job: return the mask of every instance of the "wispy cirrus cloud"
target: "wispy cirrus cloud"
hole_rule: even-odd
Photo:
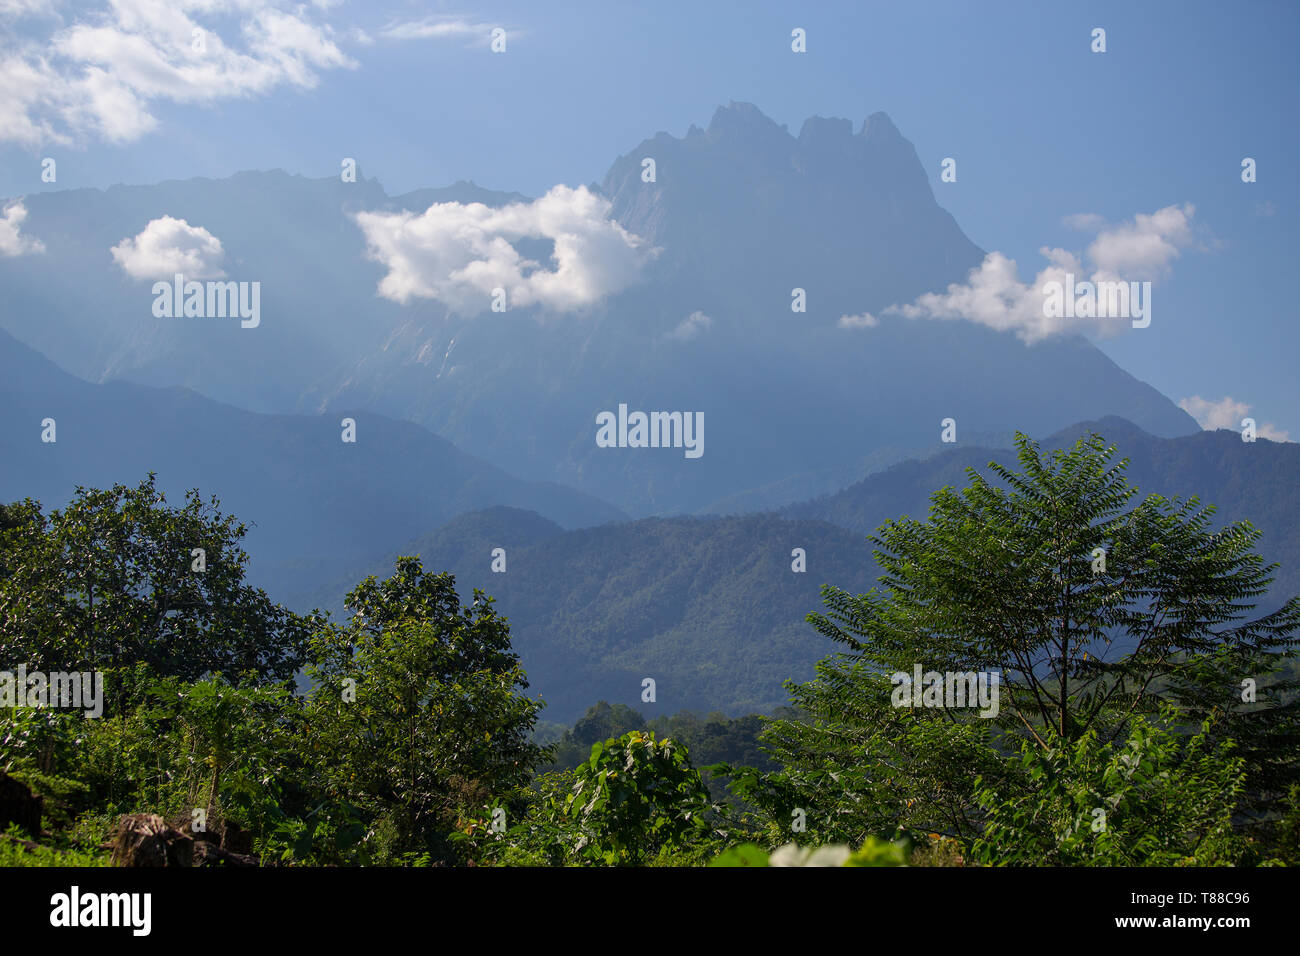
[[[851,315],[847,314],[840,317],[837,323],[838,327],[842,329],[853,329],[872,328],[878,326],[879,322],[878,318],[868,312]]]
[[[487,40],[494,25],[480,22],[465,17],[449,16],[430,16],[416,20],[393,23],[379,31],[379,36],[389,39],[434,39],[482,37]]]
[[[1086,232],[1099,230],[1105,223],[1105,219],[1101,215],[1093,213],[1079,213],[1065,216],[1062,220],[1063,224],[1071,229]]]

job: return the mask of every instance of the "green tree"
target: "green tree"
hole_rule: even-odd
[[[815,680],[791,688],[805,710],[799,717],[771,720],[762,735],[763,744],[781,768],[774,773],[722,764],[709,769],[731,778],[733,790],[747,806],[756,809],[755,835],[774,847],[791,841],[858,846],[875,837],[888,840],[938,833],[969,841],[979,834],[982,815],[976,797],[978,781],[988,784],[1006,774],[990,722],[929,711],[892,707],[890,679],[863,662],[834,657],[818,664]]]
[[[272,602],[263,591],[243,583],[248,557],[239,545],[246,527],[220,512],[217,498],[205,502],[196,490],[188,492],[181,507],[169,507],[152,474],[134,489],[120,484],[106,490],[79,488],[69,506],[43,514],[39,503],[30,499],[7,507],[0,525],[0,668],[25,664],[39,670],[115,669],[145,663],[157,673],[192,681],[214,671],[278,682],[289,679],[302,665],[312,622]],[[203,570],[196,570],[197,549],[202,551]]]
[[[585,714],[569,729],[565,731],[555,745],[552,769],[566,769],[575,767],[587,760],[593,744],[621,736],[629,731],[642,729],[647,725],[641,714],[624,704],[611,705],[602,699],[590,707]]]
[[[653,734],[633,730],[621,737],[593,745],[589,760],[575,769],[573,787],[565,807],[568,817],[578,825],[579,833],[574,849],[583,859],[613,865],[642,863],[665,851],[682,847],[694,838],[701,841],[711,833],[709,792],[691,763],[685,747],[671,740],[656,740]]]
[[[284,687],[237,687],[220,677],[187,684],[168,678],[153,686],[154,706],[144,709],[145,724],[168,743],[172,764],[166,777],[172,791],[182,799],[178,808],[187,811],[200,808],[216,821],[234,814],[246,825],[261,827],[266,822],[256,816],[275,812],[286,764],[291,762],[297,702]]]
[[[467,831],[480,860],[507,865],[704,865],[721,847],[724,834],[713,827],[724,820],[682,744],[641,731],[629,731],[621,736],[592,744],[588,759],[573,770],[543,775],[536,781],[525,810],[505,832],[495,832],[485,820],[477,821]]]
[[[382,583],[370,576],[349,593],[346,606],[354,613],[347,625],[322,628],[312,640],[308,673],[314,684],[307,714],[309,748],[315,756],[328,797],[340,804],[357,807],[366,823],[364,855],[371,860],[455,859],[457,855],[449,836],[495,800],[514,800],[548,752],[528,741],[541,702],[522,696],[528,681],[511,647],[507,622],[495,613],[491,600],[476,590],[472,605],[462,606],[451,574],[426,574],[417,558],[399,557],[394,575]]]
[[[1277,677],[1296,650],[1300,598],[1291,598],[1279,611],[1251,619],[1255,599],[1266,592],[1274,569],[1251,550],[1260,533],[1244,521],[1215,529],[1213,508],[1151,494],[1134,504],[1136,490],[1123,477],[1127,464],[1095,434],[1045,458],[1031,439],[1017,436],[1020,473],[991,462],[996,484],[972,468],[967,489],[936,491],[926,522],[905,517],[887,523],[871,538],[882,574],[880,586],[858,596],[828,585],[822,589],[827,612],[808,616],[815,629],[848,649],[820,665],[814,682],[791,687],[794,702],[808,719],[773,721],[764,738],[786,771],[771,780],[741,779],[741,784],[773,814],[816,807],[809,824],[828,827],[828,837],[854,843],[895,816],[902,825],[969,837],[983,826],[978,791],[1015,783],[1001,752],[1018,748],[1021,735],[1043,750],[1069,745],[1092,733],[1102,745],[1126,739],[1135,719],[1166,707],[1187,728],[1214,717],[1208,746],[1235,739],[1259,804],[1265,805],[1297,775],[1295,682]],[[923,671],[1000,674],[1000,713],[982,721],[973,710],[892,706],[890,674]],[[1242,701],[1245,680],[1259,686],[1256,702]]]
[[[28,512],[22,503],[8,504],[0,503],[0,545],[5,541],[5,535],[18,529],[24,521],[28,520]],[[0,546],[0,581],[9,576],[13,569],[14,556],[7,547]]]

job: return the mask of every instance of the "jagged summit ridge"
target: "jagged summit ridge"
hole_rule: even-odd
[[[611,214],[625,228],[664,248],[663,268],[696,275],[699,286],[715,285],[718,273],[748,274],[761,283],[764,277],[791,271],[824,287],[851,288],[841,305],[852,311],[884,306],[947,285],[981,262],[984,253],[968,240],[951,216],[939,206],[917,152],[883,111],[870,114],[854,132],[852,120],[814,115],[803,122],[797,137],[751,103],[735,102],[717,108],[706,130],[695,126],[681,139],[662,132],[614,161],[600,188],[612,202]],[[655,180],[644,180],[645,160],[654,159]]]

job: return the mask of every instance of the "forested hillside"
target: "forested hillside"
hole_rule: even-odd
[[[1118,455],[1131,461],[1125,474],[1140,496],[1199,497],[1202,503],[1217,506],[1217,523],[1250,520],[1261,532],[1259,551],[1266,559],[1280,563],[1276,584],[1265,604],[1273,607],[1300,590],[1300,497],[1295,492],[1300,476],[1300,443],[1262,440],[1243,442],[1239,431],[1205,431],[1175,438],[1157,438],[1125,420],[1113,418],[1076,424],[1042,440],[1044,449],[1067,448],[1083,435],[1095,430],[1117,446]],[[948,485],[959,489],[968,483],[967,467],[986,474],[989,461],[1005,463],[1014,458],[1014,449],[958,445],[923,461],[907,461],[868,477],[836,493],[781,509],[783,517],[820,519],[857,533],[868,534],[889,517],[905,514],[922,519],[928,511],[930,490]]]
[[[784,680],[810,677],[812,664],[829,650],[829,644],[810,632],[804,620],[825,582],[840,581],[864,590],[874,582],[874,565],[865,539],[822,522],[758,515],[719,519],[686,518],[652,519],[567,532],[531,512],[495,507],[459,517],[432,534],[396,549],[390,559],[354,571],[350,580],[385,570],[399,554],[419,555],[425,566],[453,571],[463,596],[479,587],[496,598],[498,611],[506,617],[534,689],[547,701],[546,720],[570,722],[598,698],[668,713],[686,709],[736,714],[768,710],[785,702]],[[304,609],[319,606],[338,613],[345,582],[295,602]],[[656,702],[644,705],[642,681],[655,680]],[[500,548],[504,555],[504,571],[492,572],[494,550]],[[795,571],[795,548],[804,550],[803,571]]]
[[[494,595],[511,625],[534,686],[548,702],[546,721],[572,722],[596,698],[640,707],[641,680],[654,677],[661,697],[655,710],[718,710],[731,715],[768,710],[784,702],[783,679],[806,676],[828,646],[802,623],[822,584],[834,581],[849,589],[868,590],[879,574],[867,535],[892,517],[928,515],[932,489],[966,486],[970,467],[988,476],[988,463],[1014,461],[1014,449],[961,446],[919,462],[903,463],[831,495],[769,514],[721,518],[653,519],[568,532],[533,512],[498,507],[460,516],[434,532],[393,550],[384,560],[356,568],[332,585],[289,601],[301,610],[319,606],[341,614],[341,593],[364,573],[381,573],[401,554],[419,555],[427,566],[453,570],[464,596],[477,586]],[[1280,564],[1276,581],[1260,606],[1272,609],[1300,589],[1300,500],[1290,491],[1300,476],[1300,446],[1263,440],[1244,444],[1237,433],[1219,431],[1171,439],[1157,438],[1118,418],[1081,424],[1044,440],[1045,449],[1065,448],[1091,429],[1102,430],[1130,462],[1126,472],[1139,500],[1149,494],[1191,497],[1218,508],[1212,525],[1250,519],[1260,530],[1259,553]],[[792,571],[794,548],[805,549],[806,572]],[[504,549],[504,572],[493,572],[493,551]]]

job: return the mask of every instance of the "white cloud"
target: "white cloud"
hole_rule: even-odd
[[[491,26],[474,22],[461,17],[443,16],[441,17],[427,17],[420,20],[396,23],[380,31],[380,36],[391,39],[421,39],[476,36],[482,34],[485,38],[490,34]]]
[[[1046,317],[1043,308],[1044,296],[1039,290],[1046,281],[1057,280],[1068,270],[1055,267],[1042,271],[1034,288],[1020,281],[1016,261],[993,251],[970,273],[966,285],[951,284],[944,294],[927,293],[908,305],[890,306],[884,312],[900,314],[912,319],[923,318],[973,321],[999,331],[1014,331],[1026,342],[1038,341],[1052,334],[1063,321]],[[1045,249],[1039,251],[1049,257],[1060,251]]]
[[[657,251],[608,218],[611,202],[585,189],[557,185],[539,199],[493,209],[483,204],[437,203],[421,214],[364,212],[355,217],[367,240],[367,256],[389,269],[377,288],[382,296],[404,304],[415,298],[435,299],[466,316],[488,310],[493,289],[505,288],[508,308],[536,306],[557,311],[573,311],[593,304],[631,285]],[[552,240],[554,267],[524,257],[512,243],[521,239]]]
[[[1088,249],[1088,256],[1101,272],[1120,274],[1129,279],[1155,279],[1166,273],[1172,260],[1179,256],[1181,249],[1191,245],[1193,239],[1191,223],[1195,208],[1190,204],[1182,206],[1168,206],[1150,215],[1137,214],[1133,222],[1102,230]]]
[[[21,235],[20,228],[28,213],[24,205],[20,200],[6,206],[0,219],[0,256],[14,257],[26,254],[44,252],[44,247],[41,242]]]
[[[180,272],[188,279],[203,279],[218,278],[226,275],[221,266],[224,256],[221,241],[204,228],[190,225],[186,220],[164,216],[153,220],[135,237],[124,239],[111,249],[112,256],[128,275],[138,279],[168,279]]]
[[[1217,401],[1205,399],[1197,395],[1179,400],[1178,405],[1186,411],[1206,430],[1226,429],[1236,431],[1240,431],[1242,419],[1249,416],[1252,406],[1227,396]],[[1256,435],[1274,441],[1289,441],[1289,432],[1278,428],[1270,422],[1256,425]]]
[[[1014,331],[1024,342],[1033,343],[1054,335],[1089,331],[1101,335],[1113,335],[1132,324],[1127,316],[1080,317],[1046,316],[1044,306],[1047,283],[1065,283],[1068,272],[1078,281],[1152,281],[1167,274],[1171,261],[1193,242],[1192,222],[1194,206],[1168,206],[1150,215],[1139,214],[1130,222],[1101,229],[1085,253],[1092,264],[1090,269],[1079,255],[1064,249],[1044,247],[1038,251],[1050,265],[1041,270],[1030,285],[1020,280],[1016,261],[993,251],[970,273],[965,284],[951,284],[945,293],[927,293],[910,304],[888,306],[883,312],[915,319],[923,318],[973,321],[999,331]],[[1099,220],[1085,214],[1080,220],[1096,227]]]
[[[507,29],[499,24],[477,21],[462,16],[448,15],[425,17],[417,20],[396,22],[379,31],[379,36],[391,40],[433,40],[466,39],[471,41],[468,46],[491,43],[493,31],[498,28]],[[506,32],[509,40],[513,41],[525,36],[525,31],[519,28],[509,28]]]
[[[879,325],[879,320],[873,314],[864,312],[859,314],[851,315],[842,315],[839,319],[837,324],[839,328],[846,329],[852,329],[871,328]]]
[[[683,342],[692,340],[712,327],[712,318],[698,310],[691,314],[667,334],[666,338]]]
[[[334,42],[332,27],[317,20],[306,6],[272,0],[114,0],[92,11],[78,11],[75,23],[54,25],[42,42],[29,41],[0,51],[0,140],[32,146],[74,143],[93,136],[115,143],[139,139],[158,125],[151,108],[160,102],[204,104],[265,94],[282,84],[308,88],[317,84],[319,70],[356,66]]]

